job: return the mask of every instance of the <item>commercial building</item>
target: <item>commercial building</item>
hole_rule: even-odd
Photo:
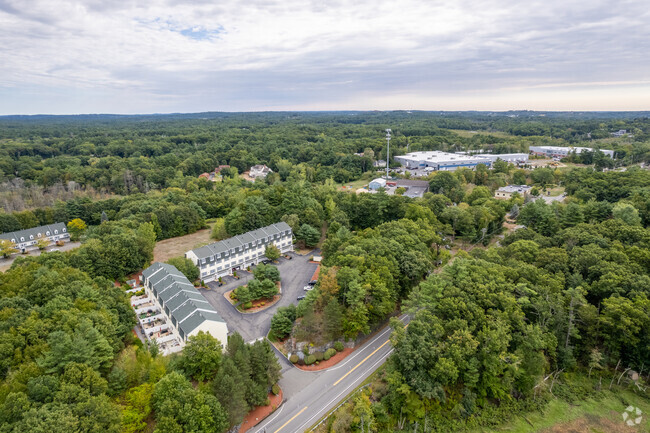
[[[532,187],[525,185],[510,185],[499,188],[495,192],[495,198],[507,200],[511,198],[513,194],[517,193],[524,197],[525,197],[529,194]]]
[[[550,158],[562,158],[567,156],[573,152],[577,154],[584,152],[591,152],[595,150],[593,148],[583,147],[571,147],[549,146],[529,146],[529,152],[536,155],[543,156]],[[609,157],[614,158],[614,150],[598,149],[603,153]]]
[[[0,234],[0,239],[8,240],[15,244],[17,249],[24,253],[29,247],[34,247],[39,239],[46,239],[51,242],[64,241],[68,240],[70,236],[64,223],[61,222],[28,229]]]
[[[419,151],[409,153],[405,155],[394,156],[394,159],[407,169],[416,170],[423,170],[427,172],[434,171],[452,171],[462,167],[473,169],[479,164],[483,164],[489,167],[498,159],[518,164],[525,163],[528,159],[528,155],[523,153],[507,154],[483,154],[471,155],[464,153],[451,153],[439,151]]]
[[[265,259],[264,253],[268,245],[274,245],[283,253],[293,250],[292,228],[286,223],[282,222],[258,229],[224,240],[189,251],[184,256],[190,260],[199,268],[201,279],[205,281],[212,281],[226,275],[232,275],[233,271],[246,268],[248,266],[256,264]]]
[[[382,178],[377,178],[375,179],[369,183],[369,186],[368,186],[370,190],[377,190],[381,188],[385,188],[387,183],[386,179]]]
[[[176,267],[164,263],[156,262],[142,272],[142,280],[144,291],[143,295],[131,297],[131,304],[135,311],[143,332],[148,340],[156,342],[163,354],[168,354],[182,350],[189,337],[197,334],[202,331],[208,333],[220,341],[224,347],[227,342],[228,330],[226,323],[211,305]],[[135,292],[142,290],[139,286],[128,291]]]

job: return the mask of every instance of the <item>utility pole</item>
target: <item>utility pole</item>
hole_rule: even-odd
[[[386,163],[386,178],[388,181],[389,177],[389,169],[390,151],[390,147],[391,129],[386,129],[387,148]]]

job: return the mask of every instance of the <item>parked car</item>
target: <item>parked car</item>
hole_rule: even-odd
[[[317,280],[311,280],[308,284],[308,285],[313,286],[317,283]]]
[[[299,301],[302,300],[306,298],[305,296],[301,296],[297,297],[298,302]]]
[[[311,285],[307,285],[303,288],[305,291],[309,291],[313,289],[315,287]]]
[[[49,252],[60,251],[58,248],[53,248],[49,250]]]
[[[271,263],[271,261],[267,259],[263,259],[265,260],[262,260],[262,263],[266,265]]]

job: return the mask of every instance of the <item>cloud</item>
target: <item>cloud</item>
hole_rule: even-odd
[[[99,0],[0,0],[0,113],[63,112],[144,112],[225,110],[374,108],[470,109],[494,105],[486,109],[547,108],[604,109],[631,106],[648,109],[638,98],[650,101],[650,27],[650,12],[643,1],[620,1],[614,9],[609,1],[537,0],[382,1],[252,0],[247,2],[176,0],[152,0],[147,2]],[[632,83],[636,90],[632,98],[621,90]]]

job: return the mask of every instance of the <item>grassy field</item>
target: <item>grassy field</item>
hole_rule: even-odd
[[[599,400],[590,399],[571,404],[561,400],[552,400],[548,405],[543,413],[538,412],[530,413],[524,416],[518,416],[511,422],[506,423],[498,428],[474,430],[470,433],[562,433],[566,432],[577,433],[605,433],[650,432],[650,402],[631,391],[625,391],[616,393],[607,391],[604,398]],[[622,414],[629,405],[637,407],[643,411],[641,424],[633,427],[626,426]]]
[[[352,192],[356,192],[357,189],[367,185],[370,181],[366,179],[360,179],[358,180],[341,184],[337,184],[338,189],[342,191]]]
[[[210,239],[211,230],[211,226],[210,228],[197,231],[197,232],[183,236],[163,240],[156,243],[153,253],[154,255],[154,261],[159,261],[163,262],[175,257],[182,257],[186,251],[214,242]]]

